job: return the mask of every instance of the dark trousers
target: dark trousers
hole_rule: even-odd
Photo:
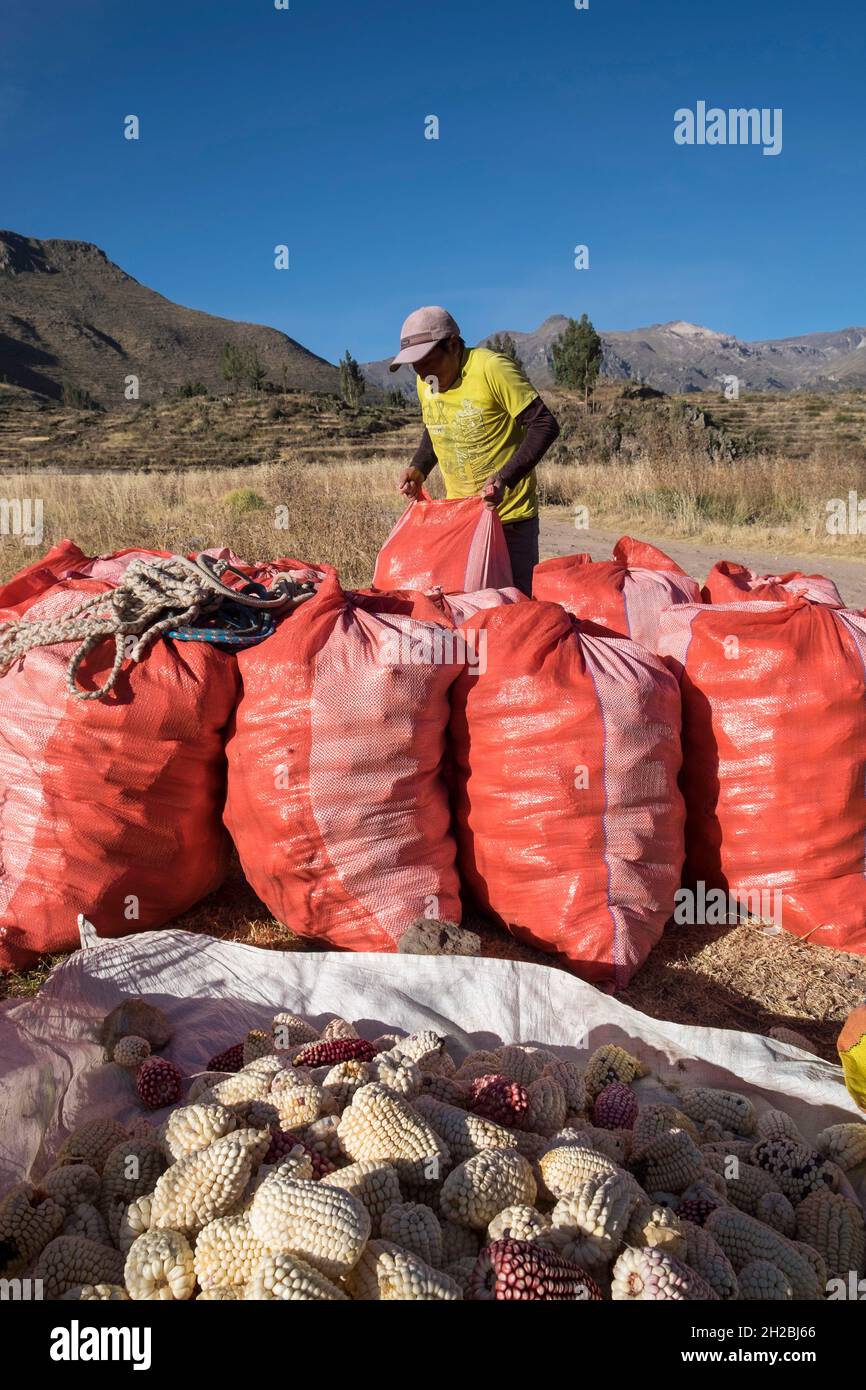
[[[533,569],[539,560],[539,517],[535,517],[504,524],[503,528],[506,537],[511,564],[513,580],[513,585],[531,598]]]

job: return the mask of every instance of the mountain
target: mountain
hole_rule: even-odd
[[[64,384],[86,391],[97,401],[106,406],[124,401],[124,378],[135,374],[140,380],[140,400],[149,401],[171,394],[186,382],[200,382],[216,393],[227,390],[218,367],[225,342],[256,351],[271,382],[296,388],[332,392],[339,390],[338,369],[276,329],[220,318],[176,304],[133,279],[92,243],[66,240],[39,240],[0,230],[0,379],[53,399],[61,398]]]
[[[737,376],[742,390],[760,391],[829,390],[866,387],[866,328],[852,328],[834,332],[815,333],[785,339],[750,342],[694,324],[676,321],[633,330],[601,332],[604,353],[602,374],[608,378],[637,380],[664,392],[722,391],[724,376]],[[551,345],[563,331],[569,319],[554,314],[531,333],[510,330],[531,381],[540,388],[552,385]],[[367,380],[386,387],[399,385],[408,394],[414,393],[414,375],[408,367],[391,376],[387,360],[362,364]]]

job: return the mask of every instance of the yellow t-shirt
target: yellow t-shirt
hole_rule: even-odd
[[[480,347],[465,351],[461,375],[450,389],[438,393],[419,376],[417,387],[423,417],[443,476],[448,499],[477,495],[489,478],[510,460],[526,434],[515,419],[539,395],[510,357]],[[535,469],[506,493],[497,510],[503,523],[534,517],[538,511]]]

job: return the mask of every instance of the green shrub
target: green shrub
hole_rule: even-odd
[[[222,500],[224,507],[228,510],[241,514],[263,509],[266,505],[265,501],[254,489],[247,487],[241,487],[232,490],[225,494]]]

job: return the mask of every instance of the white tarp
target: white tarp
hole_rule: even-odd
[[[175,1034],[165,1051],[188,1076],[204,1069],[213,1053],[242,1039],[250,1027],[269,1027],[273,1013],[282,1008],[323,1021],[334,1012],[351,1019],[368,1038],[393,1029],[432,1029],[453,1039],[455,1051],[519,1040],[563,1049],[563,1055],[578,1056],[610,1040],[626,1044],[649,1064],[655,1076],[746,1089],[754,1099],[785,1108],[809,1138],[828,1124],[863,1118],[844,1087],[839,1067],[767,1038],[738,1032],[678,1025],[652,1020],[558,969],[509,960],[330,953],[277,953],[176,930],[162,930],[104,943],[75,953],[53,972],[36,998],[0,1007],[0,1191],[24,1176],[42,1173],[65,1135],[79,1122],[103,1114],[128,1122],[143,1115],[128,1078],[116,1065],[105,1066],[95,1032],[104,1016],[126,996],[140,994],[166,1012]]]

